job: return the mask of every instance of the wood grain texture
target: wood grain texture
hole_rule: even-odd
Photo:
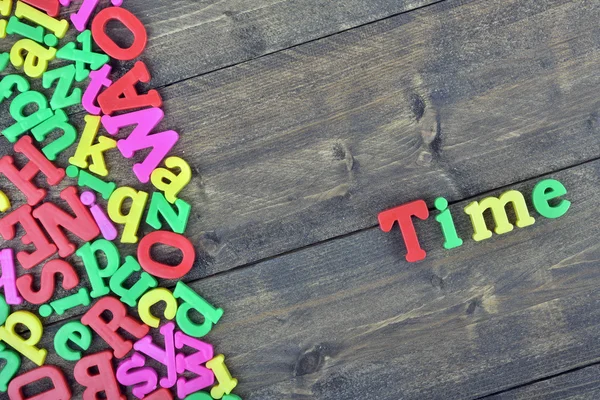
[[[399,232],[387,234],[375,228],[311,247],[246,268],[242,268],[195,282],[192,288],[213,303],[225,307],[226,313],[207,338],[226,358],[233,374],[241,379],[238,392],[244,399],[328,399],[351,398],[402,399],[472,399],[600,360],[600,298],[598,269],[600,222],[596,216],[600,204],[600,160],[549,175],[567,186],[572,207],[561,219],[549,220],[534,213],[535,225],[478,243],[470,240],[471,226],[462,210],[467,201],[450,206],[465,244],[451,251],[443,250],[440,230],[434,220],[416,223],[421,242],[429,254],[424,262],[406,264]],[[538,178],[513,187],[528,197]],[[50,325],[43,347],[48,346],[59,324]],[[71,368],[51,353],[47,361]],[[98,338],[92,351],[100,349],[102,341]]]
[[[538,399],[575,400],[592,400],[600,397],[600,386],[598,381],[598,377],[600,372],[600,366],[596,364],[588,367],[554,377],[523,387],[508,391],[504,393],[492,396],[486,397],[485,400],[534,400]]]
[[[501,6],[485,1],[445,2],[164,88],[166,118],[159,128],[177,129],[182,137],[172,154],[182,155],[192,165],[195,177],[180,197],[194,205],[187,233],[198,251],[197,263],[186,279],[193,280],[375,225],[378,211],[421,197],[432,199],[442,194],[454,202],[502,186],[595,158],[600,153],[597,85],[600,53],[594,35],[600,11],[599,2],[579,4],[548,0],[532,3],[522,0],[511,0]],[[116,149],[107,156],[112,178],[119,184],[149,190],[150,186],[134,185],[130,166],[144,156],[125,161]],[[121,246],[123,255],[135,254],[135,245]],[[142,223],[142,234],[151,231]],[[71,258],[81,272],[82,264]],[[11,187],[0,180],[1,188]],[[66,165],[66,155],[59,164]]]

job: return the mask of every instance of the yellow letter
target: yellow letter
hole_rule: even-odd
[[[47,69],[49,61],[53,60],[56,55],[56,49],[51,47],[52,48],[47,49],[43,46],[30,39],[21,39],[14,44],[10,52],[10,61],[17,69],[22,67],[26,75],[32,78],[39,78]],[[26,58],[23,57],[23,51],[27,52]]]
[[[236,386],[239,380],[232,378],[230,373],[224,362],[224,355],[219,354],[205,364],[207,368],[212,370],[218,383],[212,387],[210,394],[215,399],[221,399],[225,394],[229,394]]]
[[[20,1],[18,1],[15,11],[15,16],[20,19],[24,18],[36,24],[53,32],[56,37],[60,39],[64,37],[68,29],[69,25],[68,20],[56,20],[45,13],[31,6]]]
[[[156,188],[163,191],[168,202],[172,204],[177,200],[177,194],[191,181],[191,169],[186,161],[178,157],[172,157],[166,159],[165,164],[169,169],[178,168],[181,170],[177,175],[165,168],[158,168],[153,171],[151,175],[151,182]]]
[[[534,224],[535,219],[529,215],[529,212],[523,196],[519,191],[511,190],[502,194],[499,198],[493,197],[484,198],[481,202],[474,201],[464,208],[465,213],[470,216],[474,231],[473,238],[476,241],[486,240],[492,236],[492,232],[488,230],[482,213],[487,209],[491,209],[492,214],[496,227],[494,231],[497,234],[503,234],[513,230],[513,226],[508,220],[505,207],[510,201],[513,205],[516,216],[516,223],[517,227],[522,228]]]
[[[33,313],[26,311],[16,311],[9,316],[6,320],[5,325],[0,327],[0,339],[32,361],[39,366],[43,365],[47,354],[47,350],[35,347],[42,337],[43,329],[41,322]],[[27,340],[14,331],[18,323],[25,325],[30,330],[30,336]]]
[[[128,187],[121,187],[114,191],[108,201],[108,213],[113,222],[125,225],[121,239],[121,243],[135,243],[139,240],[136,235],[148,196],[146,192],[136,190]],[[125,215],[121,213],[123,203],[127,197],[132,200],[128,214]]]
[[[149,291],[141,297],[138,303],[138,312],[142,321],[149,326],[156,328],[160,325],[160,319],[154,316],[150,311],[151,307],[161,301],[165,301],[166,305],[164,312],[165,319],[172,320],[175,316],[178,308],[177,301],[173,295],[168,289],[162,288],[157,288]]]
[[[101,118],[99,116],[85,115],[86,125],[82,134],[75,153],[69,160],[70,163],[82,169],[88,168],[88,163],[87,159],[91,156],[93,162],[89,166],[89,170],[94,173],[101,176],[107,176],[108,174],[103,154],[104,152],[117,146],[115,140],[102,136],[98,137],[98,143],[93,144],[99,128]]]

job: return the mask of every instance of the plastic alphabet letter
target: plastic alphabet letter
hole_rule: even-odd
[[[89,326],[112,347],[116,358],[122,358],[130,351],[133,346],[131,341],[123,339],[117,332],[119,328],[123,329],[132,335],[137,338],[141,338],[149,332],[149,327],[128,316],[126,306],[115,298],[106,296],[102,298],[95,303],[84,315],[81,320],[83,324]],[[101,315],[105,311],[111,311],[112,317],[111,322],[105,322]]]
[[[4,290],[5,303],[13,305],[17,305],[22,303],[23,299],[17,291],[13,249],[7,248],[0,250],[0,268],[1,272],[0,281],[0,285]],[[0,321],[3,325],[5,319]]]
[[[411,216],[415,216],[423,221],[429,217],[429,212],[426,203],[422,200],[417,200],[379,213],[378,217],[380,228],[385,232],[390,232],[395,222],[398,222],[405,244],[407,252],[406,259],[409,262],[414,262],[422,260],[426,257],[426,253],[420,246]]]
[[[121,394],[114,372],[111,361],[113,356],[110,351],[106,350],[101,352],[86,356],[80,359],[75,366],[73,373],[76,381],[86,388],[83,394],[83,400],[98,400],[97,393],[105,392],[105,398],[112,400],[126,400],[126,397]],[[90,371],[92,367],[97,367],[98,373],[92,375]]]
[[[151,307],[161,301],[165,301],[164,316],[168,321],[175,318],[178,306],[177,301],[171,292],[165,288],[156,288],[145,293],[140,299],[138,303],[138,313],[142,321],[149,326],[157,329],[160,323],[160,319],[154,316],[150,311]]]
[[[13,74],[7,75],[0,81],[0,104],[6,99],[10,98],[14,93],[13,86],[21,93],[29,92],[30,86],[29,81],[21,75]]]
[[[96,8],[100,0],[82,0],[82,3],[77,13],[72,14],[70,18],[74,25],[77,30],[81,32],[81,31],[85,30],[90,17]],[[122,5],[123,0],[111,0],[112,4],[117,7]],[[71,0],[60,0],[61,5],[65,6],[69,6],[71,4]]]
[[[28,205],[23,205],[12,212],[0,220],[0,235],[6,240],[12,240],[16,234],[15,225],[20,224],[26,233],[21,238],[22,244],[32,244],[36,250],[30,253],[23,250],[17,254],[17,258],[23,268],[30,269],[37,265],[52,255],[56,252],[56,246],[49,242],[38,224],[31,214],[31,207]]]
[[[143,149],[152,148],[151,152],[148,154],[143,162],[134,165],[133,170],[136,175],[141,182],[145,183],[149,181],[151,173],[161,162],[178,140],[178,134],[174,131],[166,131],[150,135],[150,133],[162,119],[164,115],[163,111],[158,108],[150,108],[113,117],[107,116],[102,116],[102,123],[109,134],[113,135],[117,134],[120,128],[131,125],[136,125],[133,130],[126,139],[119,140],[117,146],[124,157],[128,158],[132,158],[135,152]]]
[[[223,314],[223,309],[214,307],[180,280],[176,286],[174,293],[175,297],[185,302],[179,306],[176,316],[176,321],[180,329],[188,335],[195,337],[202,337],[209,333],[213,325],[219,321]],[[188,313],[193,309],[204,317],[204,322],[200,324],[195,323],[189,318]]]
[[[66,168],[66,173],[68,177],[74,178],[78,177],[77,185],[81,187],[87,187],[95,191],[100,194],[104,199],[108,200],[116,188],[116,184],[113,182],[106,182],[100,179],[84,170],[80,170],[75,165],[71,165]]]
[[[139,368],[145,366],[145,359],[141,354],[134,352],[132,356],[121,363],[118,368],[116,374],[117,379],[123,386],[131,386],[135,385],[132,390],[132,394],[140,399],[157,388],[158,379],[158,375],[152,367]]]
[[[109,7],[100,11],[96,16],[92,22],[92,32],[94,40],[101,49],[112,58],[123,61],[133,60],[141,55],[145,48],[147,43],[147,32],[142,22],[132,13],[124,8],[113,7]],[[105,30],[108,23],[113,20],[119,21],[130,31],[133,36],[133,42],[129,48],[122,48],[118,45],[107,35]]]
[[[74,126],[69,123],[66,113],[59,108],[52,117],[44,121],[31,130],[34,137],[39,143],[43,142],[46,138],[46,136],[58,129],[63,131],[63,135],[59,138],[54,140],[42,148],[42,152],[49,160],[54,161],[58,154],[70,147],[77,140],[77,132]]]
[[[55,280],[56,276],[60,274],[62,277],[62,285],[63,289],[68,290],[72,289],[79,284],[79,278],[74,268],[67,262],[61,259],[55,259],[47,262],[42,268],[40,288],[37,292],[33,288],[33,274],[27,274],[20,276],[17,280],[17,286],[24,299],[30,303],[40,305],[50,300],[54,293],[56,285]]]
[[[162,228],[162,224],[159,218],[159,213],[164,218],[174,232],[181,234],[183,234],[185,231],[191,210],[191,206],[186,202],[180,199],[175,200],[175,206],[177,209],[177,214],[175,211],[165,198],[163,194],[159,192],[153,192],[148,212],[146,217],[146,221],[149,225],[158,230]]]
[[[556,198],[567,194],[567,191],[563,184],[557,180],[551,179],[546,179],[537,183],[532,192],[532,201],[537,212],[544,217],[553,219],[560,217],[566,213],[570,207],[571,203],[570,201],[564,199],[557,202],[554,206],[550,205],[549,201]]]
[[[36,187],[32,181],[37,174],[41,172],[46,176],[49,185],[54,186],[61,182],[65,175],[65,171],[61,168],[55,167],[51,162],[46,159],[42,153],[33,146],[31,137],[27,136],[23,136],[14,146],[14,150],[26,156],[29,160],[25,166],[20,170],[15,167],[11,156],[5,156],[0,159],[0,173],[4,174],[26,197],[29,205],[33,206],[39,203],[46,195],[46,190]]]
[[[89,115],[85,116],[86,125],[80,139],[78,146],[74,155],[69,159],[69,163],[83,169],[88,168],[88,158],[92,157],[92,162],[89,166],[90,171],[98,175],[103,176],[109,175],[104,158],[104,152],[118,146],[115,140],[102,136],[98,137],[97,143],[94,144],[98,131],[100,123],[100,117]]]
[[[105,284],[103,278],[111,277],[116,271],[120,264],[120,254],[115,244],[109,241],[103,239],[99,239],[92,243],[86,243],[75,252],[82,260],[92,287],[90,294],[91,297],[95,298],[103,296],[109,293],[109,289]],[[107,261],[105,267],[101,269],[96,253],[101,250]]]
[[[448,208],[448,202],[444,197],[440,197],[435,199],[435,207],[440,213],[435,217],[436,221],[440,224],[445,241],[443,245],[445,249],[450,249],[458,247],[462,245],[463,243],[462,239],[458,236],[450,210]]]
[[[79,82],[83,81],[89,76],[90,72],[86,67],[86,64],[89,64],[92,70],[98,70],[109,61],[109,57],[105,54],[95,53],[92,50],[91,33],[88,29],[78,35],[77,40],[82,46],[81,50],[77,49],[75,42],[68,43],[58,50],[56,54],[57,58],[75,61],[75,66],[71,65],[73,68],[73,75],[75,80]]]
[[[121,61],[128,61],[138,57],[143,53],[148,41],[148,35],[144,26],[140,20],[128,10],[122,8],[112,7],[108,7],[99,12],[92,22],[92,34],[96,43],[103,51],[111,57]],[[106,33],[106,25],[113,20],[119,21],[130,31],[133,36],[133,43],[128,48],[124,49],[114,42]]]
[[[0,392],[6,392],[9,384],[14,376],[18,371],[20,367],[21,363],[21,359],[19,355],[15,352],[4,347],[4,345],[0,344],[0,359],[5,360],[5,364],[0,370]]]
[[[49,16],[54,17],[58,16],[60,7],[58,0],[21,0],[21,1],[37,8],[46,12]]]
[[[19,137],[40,123],[50,118],[53,114],[52,110],[48,108],[48,103],[46,97],[41,93],[34,91],[29,91],[19,94],[11,103],[9,109],[11,115],[16,122],[2,131],[2,133],[9,141],[14,143]],[[24,114],[25,109],[33,105],[38,109],[28,115]]]
[[[82,287],[79,291],[71,295],[52,301],[49,305],[47,304],[40,306],[39,310],[39,314],[44,317],[49,317],[55,311],[58,315],[62,315],[68,310],[80,306],[89,306],[91,303],[91,299],[88,292],[88,288]]]
[[[146,192],[140,191],[127,187],[122,187],[115,190],[109,199],[107,207],[109,216],[113,222],[124,225],[123,232],[121,238],[121,243],[136,243],[138,240],[137,233],[148,196]],[[127,198],[131,199],[131,205],[128,214],[122,214],[122,208],[123,204]]]
[[[73,350],[68,344],[69,340],[72,342],[84,351],[85,351],[90,347],[92,340],[92,334],[91,329],[77,321],[72,321],[63,325],[57,332],[54,338],[54,346],[57,353],[60,357],[68,361],[76,361],[81,359],[81,351]]]
[[[33,313],[26,311],[20,310],[11,314],[7,319],[4,326],[0,326],[0,340],[6,343],[39,366],[43,365],[48,351],[44,349],[38,349],[36,346],[42,337],[43,329],[41,322]],[[21,324],[26,326],[30,332],[29,338],[25,339],[19,334],[15,330],[17,324]]]
[[[75,218],[65,212],[52,203],[46,202],[33,211],[33,216],[40,220],[42,224],[58,248],[59,255],[64,258],[69,256],[75,252],[76,247],[70,242],[68,238],[61,229],[62,228],[70,232],[84,241],[89,241],[97,237],[100,233],[99,229],[94,220],[88,208],[82,204],[77,194],[75,187],[69,186],[60,193],[60,197],[68,203],[76,217]]]
[[[63,374],[60,369],[55,366],[46,365],[29,371],[14,378],[10,383],[8,387],[8,395],[11,400],[41,400],[45,399],[62,400],[71,400],[71,391]],[[50,379],[53,385],[53,388],[32,397],[23,397],[22,389],[29,384],[40,381],[46,379]]]
[[[165,193],[165,197],[171,204],[176,203],[178,193],[190,182],[192,175],[191,169],[186,161],[178,157],[172,156],[165,159],[165,164],[169,169],[161,168],[158,168],[153,171],[151,175],[151,181],[154,186]],[[181,171],[177,175],[169,170],[177,168]]]
[[[160,333],[164,336],[165,349],[163,350],[152,342],[152,337],[149,335],[144,337],[134,344],[134,349],[148,356],[161,363],[167,367],[167,377],[162,378],[160,381],[160,385],[165,388],[169,388],[175,385],[177,379],[176,360],[174,338],[174,333],[175,325],[172,321],[160,327]]]
[[[31,78],[39,78],[47,70],[49,62],[55,58],[56,54],[56,49],[51,47],[47,48],[32,40],[25,38],[16,42],[11,49],[10,54],[10,62],[18,69],[23,68],[24,73]],[[26,58],[23,56],[23,52],[27,52]]]
[[[149,274],[145,272],[141,273],[138,280],[127,290],[123,285],[135,272],[139,272],[141,268],[137,260],[131,256],[127,256],[124,263],[112,276],[109,283],[111,289],[116,295],[120,296],[120,300],[131,307],[136,307],[138,298],[144,294],[149,288],[155,288],[158,284],[157,280]]]
[[[108,217],[104,212],[99,205],[95,204],[96,200],[96,197],[94,193],[89,191],[85,191],[80,195],[80,199],[83,204],[90,207],[91,212],[93,217],[101,232],[103,237],[108,240],[114,240],[118,236],[118,232]],[[77,168],[72,166],[71,166],[73,168]]]
[[[183,398],[190,394],[211,386],[214,384],[214,373],[203,365],[213,358],[213,347],[209,344],[186,335],[181,332],[176,332],[175,337],[176,348],[180,349],[187,345],[199,351],[187,357],[181,353],[176,355],[177,372],[180,374],[187,370],[198,375],[196,378],[190,380],[180,377],[177,382],[177,394],[179,398]]]
[[[82,94],[82,90],[76,87],[72,89],[70,95],[68,91],[72,88],[75,78],[75,66],[71,64],[48,71],[43,74],[42,80],[42,84],[45,89],[49,89],[56,80],[57,84],[50,102],[51,108],[55,110],[72,106],[81,102]]]
[[[100,107],[95,104],[98,95],[103,87],[108,87],[113,83],[108,77],[111,71],[110,65],[106,64],[103,67],[96,71],[89,72],[90,81],[82,97],[82,103],[85,109],[92,115],[99,115],[101,111]]]
[[[212,370],[216,378],[219,383],[212,388],[210,394],[215,399],[220,399],[226,394],[228,394],[237,386],[238,380],[234,378],[232,378],[224,362],[224,356],[221,354],[206,363],[206,366]]]
[[[146,107],[148,106],[157,108],[162,106],[162,99],[159,93],[155,89],[150,90],[145,94],[138,94],[136,87],[139,82],[148,83],[151,77],[146,65],[141,61],[137,61],[131,69],[124,75],[107,88],[104,92],[99,95],[97,99],[103,113],[109,115],[117,111],[122,111]]]
[[[140,264],[145,271],[157,277],[167,279],[179,279],[186,275],[192,268],[195,257],[195,251],[191,242],[182,235],[166,231],[156,231],[150,233],[143,237],[139,244],[137,253]],[[158,262],[152,259],[151,254],[151,247],[157,244],[161,244],[178,248],[182,254],[182,259],[179,265],[172,266]]]
[[[21,19],[24,18],[35,24],[40,26],[52,32],[57,38],[62,39],[68,30],[69,24],[67,20],[58,20],[50,16],[31,6],[20,1],[17,1],[15,11],[15,16]]]

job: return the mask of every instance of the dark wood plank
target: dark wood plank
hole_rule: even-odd
[[[600,397],[600,383],[598,378],[600,375],[600,366],[596,364],[591,366],[580,369],[547,379],[497,395],[486,397],[485,400],[515,400],[552,399],[561,400],[565,399],[574,400],[593,400]]]
[[[595,158],[600,153],[597,86],[600,80],[593,30],[600,15],[600,6],[593,1],[582,6],[555,0],[538,1],[534,5],[522,0],[511,0],[501,6],[486,1],[445,2],[174,85],[164,89],[166,117],[161,127],[178,129],[182,137],[173,154],[181,155],[191,163],[196,175],[181,197],[195,205],[187,234],[197,247],[198,259],[189,281],[374,225],[378,211],[422,196],[429,199],[442,194],[454,202],[503,185]],[[119,185],[131,185],[134,178],[129,167],[143,156],[125,161],[116,149],[108,157],[111,176]],[[135,254],[135,246],[122,246],[123,254]],[[133,185],[149,191],[149,186]],[[59,164],[66,165],[66,155]]]
[[[147,28],[149,39],[146,51],[141,58],[151,66],[153,79],[151,85],[155,87],[164,85],[239,63],[290,47],[397,14],[444,0],[348,0],[343,2],[310,0],[258,0],[250,1],[226,0],[178,1],[156,0],[151,1],[131,0],[123,5],[138,17]],[[116,24],[111,27],[113,37],[127,44],[128,30]],[[79,7],[77,3],[63,9],[62,15],[66,17]],[[15,40],[2,40],[2,49],[8,50]],[[118,63],[114,66],[119,70],[130,67],[131,63]],[[65,40],[73,40],[77,33],[71,30]],[[100,8],[110,5],[110,0],[102,0]]]
[[[193,288],[214,304],[224,306],[226,313],[207,338],[221,352],[227,355],[232,372],[241,379],[238,393],[246,399],[336,399],[343,398],[412,399],[434,398],[455,399],[476,398],[600,360],[600,333],[599,248],[600,221],[596,215],[600,204],[600,160],[550,175],[567,186],[572,207],[564,217],[551,221],[534,213],[536,224],[478,243],[470,240],[471,226],[462,210],[467,200],[450,206],[465,244],[451,251],[443,250],[440,230],[434,220],[417,223],[421,242],[429,252],[425,262],[406,264],[399,234],[386,234],[375,228],[317,245],[246,268],[242,268],[195,282]],[[528,196],[538,178],[513,187]],[[44,340],[47,347],[58,324],[53,324]],[[51,353],[47,362],[66,365]]]

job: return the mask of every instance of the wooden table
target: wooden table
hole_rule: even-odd
[[[226,312],[208,337],[240,382],[234,393],[248,399],[600,399],[600,217],[600,0],[344,0],[173,0],[128,0],[123,4],[146,24],[150,42],[142,57],[152,72],[152,84],[163,95],[166,118],[160,126],[179,131],[181,138],[174,151],[191,163],[195,177],[180,196],[193,205],[187,233],[197,249],[197,261],[185,282]],[[537,182],[546,178],[558,179],[567,187],[572,209],[554,221],[535,214],[536,224],[480,242],[471,240],[472,226],[462,209],[470,202],[514,188],[528,197]],[[434,215],[433,199],[446,196],[465,245],[444,251],[441,231],[433,219],[415,222],[427,259],[408,264],[399,230],[384,234],[376,223],[379,211],[417,199],[424,199]],[[148,186],[133,184],[132,162],[113,151],[107,159],[114,182],[148,191]],[[54,332],[67,320],[80,318],[83,308],[49,320],[42,346],[51,349]],[[47,360],[71,374],[74,363],[63,361],[51,350]],[[0,186],[16,203],[24,200],[2,179]],[[70,118],[81,128],[85,112],[73,108]],[[72,257],[85,285],[87,277],[79,260]],[[121,245],[122,254],[135,254],[135,245]],[[3,138],[1,154],[12,154],[12,148]],[[97,338],[88,354],[105,347]],[[117,75],[132,64],[113,65]],[[66,167],[69,151],[56,163]],[[83,389],[73,383],[76,399]],[[22,372],[34,365],[24,360]]]

